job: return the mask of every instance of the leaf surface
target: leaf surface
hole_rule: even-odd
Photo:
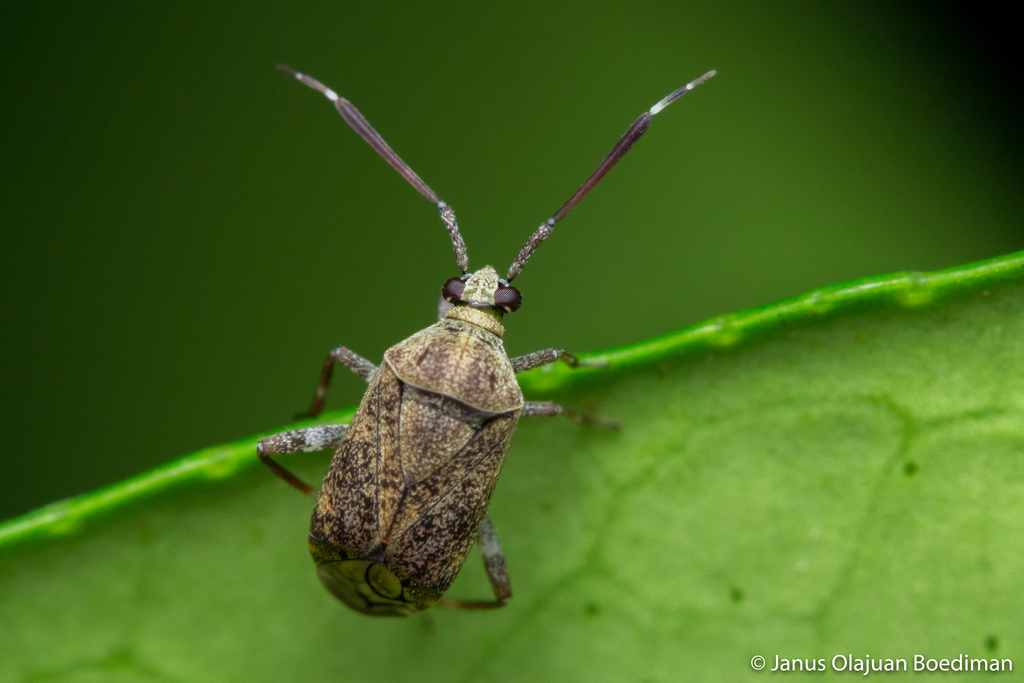
[[[830,668],[837,653],[858,658],[956,658],[1014,659],[1024,638],[1024,381],[1024,252],[939,273],[883,276],[830,287],[782,303],[724,317],[640,344],[589,356],[611,362],[609,371],[552,368],[522,377],[525,393],[615,418],[625,427],[616,434],[557,419],[523,420],[490,509],[509,563],[515,597],[508,608],[492,614],[431,611],[420,619],[374,620],[352,613],[324,594],[307,555],[305,535],[311,504],[258,465],[253,439],[201,452],[105,490],[52,505],[0,526],[0,681],[556,680],[621,681],[731,680],[751,674],[750,657],[823,659]],[[450,595],[487,598],[487,582],[475,551]],[[329,453],[282,459],[309,481],[323,476]]]

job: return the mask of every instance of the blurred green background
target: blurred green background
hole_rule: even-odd
[[[0,518],[113,482],[201,447],[275,429],[308,404],[325,353],[341,343],[377,362],[387,347],[432,322],[439,287],[458,270],[437,212],[346,127],[326,100],[273,69],[280,61],[313,75],[353,101],[406,161],[456,210],[474,268],[490,262],[503,271],[532,230],[565,201],[642,110],[711,67],[720,75],[658,116],[641,142],[558,228],[517,281],[525,305],[507,320],[506,348],[514,355],[553,345],[575,350],[605,349],[853,277],[909,269],[935,269],[1024,249],[1019,75],[1009,18],[972,6],[893,3],[591,3],[380,3],[91,4],[26,3],[5,7],[3,24],[0,292]],[[354,405],[363,390],[360,380],[340,372],[328,407]]]

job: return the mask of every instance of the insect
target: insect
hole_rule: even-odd
[[[313,78],[283,66],[278,67],[329,98],[343,119],[419,192],[437,206],[451,240],[461,274],[443,283],[438,322],[387,350],[379,366],[342,346],[332,351],[326,359],[308,416],[320,414],[336,362],[345,366],[369,384],[354,417],[349,425],[326,425],[288,431],[260,440],[258,458],[295,489],[318,496],[309,528],[309,548],[325,588],[355,611],[374,616],[408,616],[438,603],[469,610],[503,607],[511,597],[509,574],[494,528],[486,511],[520,417],[565,415],[583,423],[612,425],[580,415],[551,402],[525,401],[514,375],[560,360],[573,367],[583,364],[563,350],[551,348],[510,359],[502,348],[503,316],[519,309],[523,297],[511,284],[555,226],[585,196],[646,131],[654,115],[716,73],[711,71],[663,98],[633,124],[588,179],[555,214],[536,229],[502,278],[491,265],[469,273],[467,251],[453,212],[389,146],[352,104]],[[478,540],[494,595],[493,601],[468,601],[443,598],[462,566],[474,542]],[[319,493],[272,459],[272,455],[315,451],[336,449]]]

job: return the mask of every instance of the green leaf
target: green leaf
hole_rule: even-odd
[[[509,607],[494,614],[431,610],[424,618],[374,620],[347,611],[318,586],[304,539],[311,504],[257,464],[254,439],[201,452],[102,491],[54,504],[0,526],[0,681],[558,680],[621,681],[731,680],[750,673],[752,656],[821,659],[831,668],[834,655],[906,659],[912,671],[915,657],[1013,659],[1024,643],[1024,379],[1024,252],[947,271],[870,278],[819,290],[789,301],[717,319],[656,339],[591,357],[611,361],[610,371],[552,368],[522,377],[526,392],[621,420],[624,431],[612,434],[556,419],[523,421],[490,510],[508,558],[515,594]],[[473,555],[450,595],[485,599],[489,590],[477,555]],[[285,460],[310,481],[323,475],[329,453]]]

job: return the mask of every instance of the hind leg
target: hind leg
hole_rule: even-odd
[[[438,604],[445,607],[468,610],[477,610],[496,609],[506,606],[512,594],[509,577],[504,556],[500,547],[494,527],[489,517],[485,517],[478,533],[478,541],[483,554],[484,565],[495,596],[494,601],[469,601],[447,598],[443,598]]]

